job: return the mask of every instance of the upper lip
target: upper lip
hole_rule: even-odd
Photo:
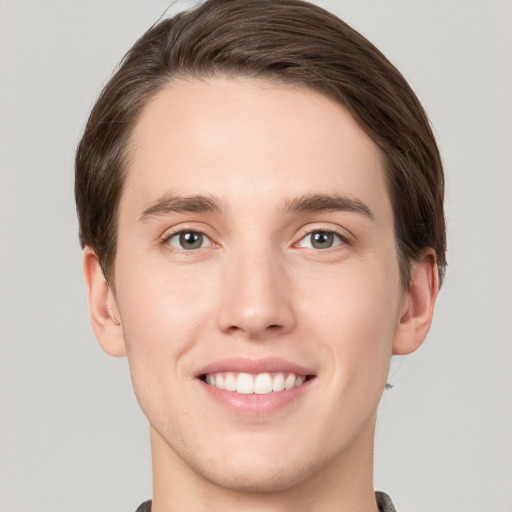
[[[218,360],[208,364],[201,368],[196,372],[196,376],[199,377],[204,375],[224,372],[247,373],[256,374],[260,373],[281,372],[289,372],[297,375],[310,376],[316,374],[311,369],[287,360],[281,358],[273,357],[262,358],[258,359],[244,358],[230,358]]]

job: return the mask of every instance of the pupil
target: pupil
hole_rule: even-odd
[[[333,234],[329,232],[315,232],[313,236],[313,240],[312,244],[314,248],[327,248],[332,246],[333,240]]]
[[[201,233],[191,232],[180,233],[180,244],[183,248],[188,250],[202,247],[203,237]]]

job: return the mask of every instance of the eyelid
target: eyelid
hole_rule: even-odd
[[[213,238],[210,234],[207,234],[207,231],[211,231],[207,227],[207,226],[201,223],[202,225],[201,227],[195,226],[195,227],[188,224],[181,224],[167,229],[159,238],[159,245],[166,245],[174,250],[181,251],[189,253],[195,250],[189,250],[181,249],[178,247],[172,246],[169,242],[170,239],[181,233],[187,232],[200,234],[208,240],[209,242],[208,246],[200,248],[205,248],[209,246],[213,246],[217,247],[219,245]]]
[[[188,251],[187,252],[205,248],[211,246],[211,241],[209,237],[203,233],[195,231],[187,230],[182,230],[166,238],[166,243],[175,249]],[[193,234],[191,233],[198,235],[202,238],[200,246],[192,248],[187,249],[180,246],[180,238],[183,233]],[[176,238],[177,244],[172,243]]]
[[[301,228],[300,232],[298,236],[292,246],[296,247],[300,247],[299,243],[306,237],[311,234],[315,232],[321,232],[332,233],[338,236],[344,245],[352,245],[351,235],[347,234],[347,231],[332,225],[328,226],[322,225],[308,225],[308,226]],[[306,248],[307,249],[311,249],[317,251],[326,251],[338,247],[339,245],[326,249],[324,249]]]
[[[290,245],[293,247],[300,247],[299,243],[307,236],[315,232],[323,232],[332,233],[338,236],[343,243],[332,247],[333,249],[341,245],[353,245],[352,234],[346,230],[336,226],[321,224],[309,224],[300,229],[298,235],[294,237],[295,241]],[[212,235],[207,233],[212,230],[207,228],[209,227],[200,222],[201,226],[193,226],[187,223],[168,228],[159,238],[159,244],[173,247],[174,250],[180,250],[178,247],[171,246],[168,242],[171,238],[184,232],[192,232],[201,234],[210,242],[209,246],[220,247],[220,243],[216,242]],[[325,249],[313,249],[311,250],[320,251],[326,251],[331,248]],[[194,251],[181,249],[184,252],[190,253]]]

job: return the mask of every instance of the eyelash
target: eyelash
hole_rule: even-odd
[[[180,247],[172,246],[170,242],[175,237],[186,234],[194,234],[199,235],[205,238],[209,242],[208,246],[215,245],[211,240],[211,238],[202,231],[195,229],[179,229],[179,230],[171,232],[166,233],[162,238],[160,242],[161,245],[167,245],[171,246],[175,250],[181,250],[182,252],[191,253],[200,248],[206,248],[204,247],[200,247],[192,249],[187,249]]]
[[[291,247],[301,247],[310,250],[323,252],[329,249],[333,249],[341,245],[351,245],[350,241],[346,236],[336,229],[314,228],[303,232],[298,241],[293,243]],[[160,240],[160,245],[167,245],[173,247],[174,250],[178,250],[187,253],[192,253],[199,249],[206,248],[207,246],[188,249],[171,245],[170,242],[173,238],[183,234],[196,234],[202,236],[209,242],[208,246],[217,246],[211,239],[211,238],[202,231],[195,229],[180,229],[178,230],[166,233]],[[339,239],[340,243],[333,246],[321,249],[312,247],[303,247],[299,245],[306,237],[311,236],[316,233],[333,234]]]
[[[327,248],[321,249],[316,248],[312,247],[302,247],[309,250],[324,252],[330,249],[334,249],[341,245],[351,245],[351,243],[347,236],[335,229],[329,228],[324,228],[319,227],[319,228],[308,229],[308,230],[303,232],[299,240],[292,245],[296,247],[301,247],[299,244],[309,236],[311,236],[316,233],[330,234],[334,235],[338,238],[340,243]]]

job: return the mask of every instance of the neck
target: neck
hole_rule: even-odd
[[[375,427],[375,416],[370,423],[366,426],[346,449],[320,468],[312,468],[302,480],[294,482],[287,488],[266,490],[258,492],[228,488],[219,485],[185,463],[155,430],[151,427],[151,439],[153,470],[153,501],[152,512],[223,512],[236,510],[238,512],[283,512],[291,510],[300,510],[310,512],[378,512],[373,489],[373,443]]]

